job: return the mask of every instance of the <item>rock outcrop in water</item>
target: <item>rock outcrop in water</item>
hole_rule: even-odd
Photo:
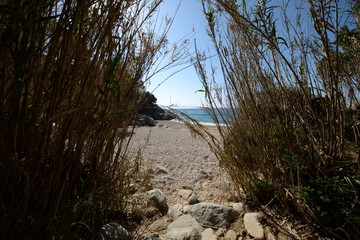
[[[147,125],[148,126],[155,126],[155,120],[170,120],[174,119],[174,117],[172,113],[162,108],[156,104],[157,100],[155,96],[149,92],[145,92],[144,94],[145,94],[144,98],[145,100],[141,106],[138,112],[137,121],[138,125],[143,126]]]

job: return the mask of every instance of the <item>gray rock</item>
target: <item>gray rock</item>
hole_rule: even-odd
[[[168,208],[166,197],[162,192],[162,191],[158,189],[154,189],[147,192],[147,197],[150,201],[154,202],[155,206],[163,213],[165,213],[167,212]]]
[[[192,194],[188,199],[188,203],[191,205],[199,203],[199,200],[196,194]]]
[[[160,220],[157,220],[155,221],[151,224],[150,225],[148,228],[149,231],[152,232],[158,232],[166,229],[169,224],[168,222]]]
[[[215,204],[211,203],[207,203],[199,203],[188,207],[184,209],[184,213],[190,214],[192,216],[201,224],[215,227],[219,227],[228,228],[231,223],[239,216],[239,213],[232,208],[222,205]]]
[[[141,126],[152,126],[150,127],[156,126],[155,120],[152,118],[148,116],[142,114],[138,114],[137,117],[137,123]]]
[[[158,178],[158,182],[163,183],[167,183],[171,181],[175,181],[173,180],[175,179],[169,176],[161,176]]]
[[[201,240],[216,240],[218,239],[216,234],[215,233],[213,229],[209,228],[205,229],[201,234]]]
[[[183,199],[187,200],[191,195],[192,194],[192,190],[185,189],[181,189],[178,194],[178,196],[179,196]]]
[[[125,240],[131,240],[132,238],[131,234],[124,228],[120,225],[116,223],[110,223],[102,226],[99,234],[100,234],[99,240],[116,240],[120,239]]]
[[[248,213],[244,215],[244,223],[246,231],[248,232],[250,236],[254,237],[256,239],[263,239],[264,237],[264,230],[262,226],[259,221],[260,215],[261,217],[260,213]]]
[[[183,205],[182,205],[178,203],[178,204],[173,205],[173,206],[168,209],[168,214],[167,212],[168,218],[171,220],[169,221],[173,221],[176,220],[179,216],[183,215],[182,210],[183,209]]]
[[[228,240],[237,240],[238,238],[238,234],[233,230],[228,230],[225,235],[225,239]]]
[[[200,234],[204,229],[192,216],[188,215],[182,215],[176,220],[168,226],[167,231],[165,235],[166,238],[169,238],[173,240],[196,240],[200,239]]]
[[[222,181],[218,182],[215,184],[215,187],[219,189],[220,190],[225,191],[223,192],[230,190],[230,183]]]
[[[169,171],[164,167],[162,166],[156,166],[154,169],[154,174],[157,174],[155,175],[160,174],[168,174]]]

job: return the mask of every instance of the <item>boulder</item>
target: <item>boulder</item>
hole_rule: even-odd
[[[162,193],[162,191],[158,189],[154,189],[147,192],[147,196],[148,200],[152,201],[155,205],[160,211],[160,212],[165,213],[168,211],[168,208],[166,196]]]
[[[188,207],[184,209],[184,213],[190,214],[192,216],[201,224],[204,225],[216,227],[228,228],[231,223],[239,216],[238,212],[232,208],[227,206],[203,202],[205,203],[199,203]]]
[[[157,99],[156,98],[152,93],[148,92],[144,92],[143,95],[143,101],[138,112],[138,113],[152,118],[155,120],[170,120],[174,119],[174,115],[169,111],[166,110],[162,108],[156,104]]]
[[[141,126],[156,126],[155,120],[152,118],[148,116],[142,114],[138,114],[137,117],[137,124]]]
[[[261,215],[260,213],[248,213],[244,215],[244,223],[246,231],[250,234],[249,235],[256,239],[263,239],[264,237],[264,230],[262,226],[259,221],[259,219]]]
[[[201,240],[216,240],[218,239],[216,234],[213,229],[209,228],[205,229],[201,234]]]
[[[196,219],[189,215],[182,215],[176,220],[168,226],[167,231],[166,235],[165,233],[165,238],[168,238],[174,240],[196,240],[200,239],[200,233],[203,232],[204,228],[196,221]]]
[[[170,221],[174,221],[175,220],[180,216],[183,214],[182,211],[183,207],[180,203],[176,204],[169,208],[168,211],[167,215],[170,220]]]
[[[116,240],[120,239],[125,240],[131,240],[132,238],[131,234],[124,228],[120,225],[116,223],[109,223],[107,224],[102,226],[99,235],[100,235],[99,238],[101,240]]]

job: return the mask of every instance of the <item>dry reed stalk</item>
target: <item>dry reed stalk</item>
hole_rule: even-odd
[[[303,26],[289,17],[286,10],[282,11],[268,1],[259,1],[254,6],[238,5],[232,1],[204,1],[203,7],[208,23],[208,31],[217,51],[225,81],[223,89],[225,93],[224,99],[219,100],[218,89],[213,88],[214,75],[210,76],[206,73],[204,54],[198,53],[195,64],[204,86],[208,101],[213,110],[227,108],[231,116],[224,119],[227,128],[218,128],[222,133],[221,143],[209,142],[237,186],[241,187],[250,198],[257,201],[260,205],[285,210],[292,216],[299,215],[311,225],[316,224],[324,231],[340,239],[351,239],[360,237],[359,222],[359,204],[358,195],[360,191],[359,144],[357,140],[358,110],[354,110],[354,103],[359,104],[359,70],[340,64],[340,58],[357,61],[359,55],[357,39],[353,37],[347,49],[336,40],[341,34],[340,7],[338,1],[311,1],[301,9],[310,10],[313,22],[309,24],[310,33],[305,36]],[[276,12],[284,15],[284,35],[277,31]],[[290,0],[284,6],[289,6]]]
[[[2,1],[0,8],[0,73],[0,189],[1,239],[34,239],[54,237],[93,237],[99,226],[105,223],[114,212],[124,213],[127,206],[128,186],[134,176],[133,166],[139,164],[138,159],[127,159],[126,154],[129,139],[126,135],[134,123],[138,107],[142,100],[142,90],[146,81],[158,71],[176,64],[184,56],[180,45],[179,52],[172,51],[174,58],[168,64],[158,65],[165,57],[160,53],[168,50],[166,36],[171,20],[167,20],[162,29],[156,28],[152,19],[161,0],[121,1],[76,1],[68,0],[46,1],[22,1]],[[155,65],[162,67],[154,70]]]

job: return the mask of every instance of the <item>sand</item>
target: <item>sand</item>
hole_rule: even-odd
[[[152,180],[153,188],[157,188],[163,191],[166,195],[170,204],[179,201],[177,193],[183,188],[191,188],[198,196],[201,201],[209,201],[217,203],[225,202],[228,193],[218,189],[219,182],[229,182],[227,172],[220,167],[218,161],[215,156],[211,151],[208,144],[204,140],[199,137],[194,138],[184,124],[171,121],[158,121],[156,126],[150,127],[145,126],[136,128],[130,145],[133,152],[136,152],[139,147],[142,148],[142,155],[148,167],[153,170],[161,168],[165,168],[166,171],[161,171],[152,175]],[[207,127],[211,132],[218,136],[218,132],[216,127]]]

